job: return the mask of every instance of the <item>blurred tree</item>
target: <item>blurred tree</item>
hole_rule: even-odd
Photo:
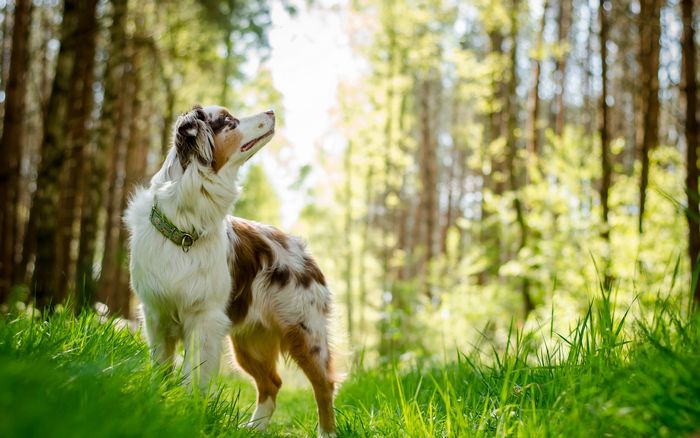
[[[569,50],[569,46],[568,42],[571,17],[572,2],[564,1],[558,1],[558,7],[557,22],[558,42],[559,46],[557,50],[555,65],[555,77],[557,89],[556,94],[556,118],[553,123],[556,135],[562,136],[566,120],[566,106],[565,99],[567,58]]]
[[[234,43],[246,41],[241,36],[245,34],[254,36],[254,44],[261,48],[267,45],[266,29],[270,23],[269,2],[261,0],[198,0],[201,5],[205,20],[217,26],[221,32],[225,52],[224,53],[221,74],[221,92],[219,96],[219,102],[225,106],[231,106],[229,92],[231,78],[237,69]]]
[[[32,0],[18,0],[15,5],[15,11],[10,62],[4,109],[3,131],[0,140],[0,154],[3,158],[0,162],[0,235],[2,239],[0,246],[0,304],[7,299],[13,282],[15,260],[18,242],[18,215],[17,208],[20,197],[20,164],[22,160],[26,107],[25,100],[28,86],[27,75],[29,60],[29,39],[32,11]],[[6,30],[7,14],[6,7],[3,23]]]
[[[87,160],[86,179],[87,184],[83,194],[79,246],[75,281],[78,309],[91,306],[97,295],[97,285],[94,267],[96,258],[99,214],[105,200],[111,208],[115,202],[108,197],[117,195],[117,191],[113,184],[119,159],[119,152],[124,143],[125,125],[128,121],[125,111],[125,102],[126,98],[122,84],[126,77],[126,23],[128,7],[127,0],[111,0],[112,20],[109,31],[108,59],[105,66],[104,79],[104,94],[94,147]],[[106,265],[108,271],[113,270],[112,254],[114,235],[116,215],[108,208],[106,229],[105,254],[109,254],[102,265],[103,272]],[[104,295],[100,297],[103,302],[108,302],[111,285],[105,281],[102,288]],[[112,183],[111,190],[107,191],[107,182]],[[106,172],[108,162],[110,166],[110,173]],[[113,159],[107,159],[111,153]]]
[[[643,233],[643,222],[649,174],[650,152],[658,144],[659,102],[659,66],[661,25],[660,20],[661,0],[640,0],[640,11],[639,18],[640,26],[639,63],[642,86],[640,90],[640,114],[637,139],[638,149],[640,154],[641,168],[639,206],[639,232]]]
[[[687,194],[687,216],[689,232],[688,250],[691,273],[696,271],[700,254],[700,231],[699,224],[700,220],[698,182],[698,133],[697,110],[697,92],[695,35],[693,25],[693,0],[682,0],[681,4],[683,27],[682,45],[683,57],[683,69],[685,106],[685,135],[687,158],[686,188]],[[700,283],[694,275],[691,279],[691,291],[695,299],[696,305],[700,303]]]
[[[540,126],[539,118],[541,102],[540,97],[540,89],[542,65],[545,60],[544,34],[547,21],[547,13],[549,5],[549,0],[544,0],[543,9],[540,26],[537,34],[535,47],[532,55],[533,61],[534,78],[531,92],[530,121],[530,131],[528,141],[528,150],[534,158],[538,155],[540,138]]]
[[[71,119],[70,109],[78,102],[84,102],[83,93],[92,93],[92,86],[80,87],[82,78],[80,66],[83,60],[91,65],[91,61],[78,58],[80,53],[94,53],[94,46],[97,33],[96,20],[97,0],[65,0],[61,31],[61,42],[54,81],[48,107],[40,163],[37,178],[37,190],[35,194],[30,215],[35,217],[35,228],[31,237],[36,242],[24,250],[36,247],[36,257],[32,280],[33,292],[39,309],[63,302],[67,272],[60,270],[66,266],[60,259],[66,255],[65,247],[71,243],[66,238],[72,234],[72,229],[59,229],[61,188],[65,162],[70,155],[70,147],[67,127],[79,129],[75,126],[88,120],[76,121]]]
[[[60,297],[68,297],[69,282],[74,278],[73,242],[77,236],[76,222],[80,223],[80,205],[86,185],[83,183],[92,137],[91,127],[94,96],[94,81],[95,59],[98,29],[98,22],[95,13],[82,19],[77,30],[81,42],[76,51],[76,59],[71,81],[74,83],[76,99],[69,102],[67,124],[65,128],[67,151],[62,171],[58,214],[57,218],[59,230],[57,244],[58,250],[53,269],[58,272],[53,277],[59,281],[53,285],[56,294]]]
[[[610,139],[608,95],[608,59],[607,55],[608,39],[608,24],[606,8],[612,7],[606,0],[599,0],[598,9],[600,31],[599,31],[601,74],[601,92],[599,102],[600,107],[599,118],[599,129],[601,148],[601,171],[600,192],[602,223],[602,229],[601,234],[604,240],[609,244],[610,239],[609,206],[609,195],[612,177],[612,168],[610,154]],[[610,270],[610,248],[605,248],[603,272],[605,287],[609,289],[612,280]]]

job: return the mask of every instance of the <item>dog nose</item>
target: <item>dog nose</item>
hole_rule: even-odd
[[[274,119],[275,118],[275,114],[273,110],[268,110],[264,112],[266,113],[264,114],[266,114],[272,118]]]

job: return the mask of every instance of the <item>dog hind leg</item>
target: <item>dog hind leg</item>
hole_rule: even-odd
[[[266,428],[276,407],[276,396],[282,384],[282,380],[276,370],[276,365],[279,353],[279,340],[270,332],[260,335],[261,327],[255,336],[235,335],[231,338],[237,363],[244,371],[254,379],[257,392],[257,402],[256,407],[248,426],[261,431]]]
[[[288,329],[284,336],[284,348],[299,366],[312,384],[317,405],[319,421],[319,437],[334,437],[336,428],[333,405],[334,379],[332,369],[332,360],[325,329],[325,318],[318,314],[320,324],[316,325],[308,324],[299,324]]]

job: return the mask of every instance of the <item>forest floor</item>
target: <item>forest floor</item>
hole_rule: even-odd
[[[627,319],[627,313],[615,313],[606,299],[595,302],[572,333],[556,335],[561,341],[546,347],[534,336],[513,331],[507,351],[493,350],[488,361],[469,355],[447,364],[429,362],[354,371],[340,389],[336,401],[339,436],[351,437],[516,436],[667,436],[671,437],[700,436],[700,321],[681,318],[679,309],[662,301],[643,321]],[[267,433],[261,435],[239,427],[249,417],[255,395],[251,383],[239,377],[222,377],[221,389],[205,399],[185,391],[175,378],[149,365],[147,348],[138,335],[86,313],[77,318],[62,312],[45,320],[21,315],[0,317],[0,437],[92,437],[315,436],[316,416],[312,393],[306,385],[284,384],[278,399],[278,409]]]

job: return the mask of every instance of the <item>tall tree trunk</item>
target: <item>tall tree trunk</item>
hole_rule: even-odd
[[[145,174],[149,149],[149,137],[148,132],[150,116],[152,109],[148,107],[148,102],[145,96],[148,89],[144,80],[145,75],[143,61],[143,47],[137,44],[132,56],[133,80],[134,88],[132,112],[132,127],[128,140],[126,154],[126,164],[119,210],[120,214],[126,209],[130,195],[142,179]],[[128,249],[127,244],[128,236],[127,229],[120,223],[117,244],[117,261],[112,280],[115,287],[113,294],[113,300],[110,306],[112,312],[126,317],[130,317],[130,294],[128,276]]]
[[[489,191],[498,196],[503,195],[504,185],[495,175],[505,169],[503,154],[494,154],[490,149],[490,145],[501,136],[505,134],[506,130],[503,111],[490,111],[487,117],[486,130],[486,140],[482,148],[482,155],[490,164],[488,171],[482,171],[482,186],[480,231],[479,235],[481,246],[495,253],[489,257],[490,262],[488,268],[479,274],[478,283],[482,285],[486,284],[489,278],[497,277],[501,264],[501,233],[499,222],[490,220],[491,212],[488,208],[486,202],[488,198],[485,194]],[[507,97],[504,82],[500,74],[494,72],[490,85],[492,95],[490,99],[499,100],[505,105]],[[500,28],[489,31],[490,52],[500,55],[504,55],[503,48],[503,42],[504,38]]]
[[[20,197],[19,182],[24,137],[28,65],[29,57],[29,38],[32,10],[32,0],[17,0],[15,7],[15,15],[12,40],[12,47],[6,95],[2,137],[0,139],[0,154],[3,158],[0,162],[0,229],[1,242],[0,247],[0,303],[5,302],[9,296],[9,291],[13,281],[13,273],[17,244],[17,209]]]
[[[659,104],[659,82],[658,78],[660,47],[660,35],[661,27],[660,18],[661,0],[640,0],[640,31],[639,64],[641,76],[641,103],[640,107],[641,115],[638,130],[637,142],[642,166],[640,180],[638,229],[642,234],[650,163],[649,157],[650,151],[658,144]]]
[[[539,124],[540,101],[539,94],[541,71],[542,63],[544,59],[543,50],[544,52],[544,35],[546,23],[546,19],[549,0],[545,0],[544,2],[540,28],[537,35],[536,52],[534,59],[534,78],[531,93],[531,99],[530,130],[528,145],[528,151],[534,157],[538,155],[539,151],[539,139],[540,135]]]
[[[347,328],[349,345],[353,345],[354,335],[354,328],[353,319],[354,315],[353,294],[353,261],[352,238],[353,229],[352,206],[352,198],[353,194],[352,189],[352,169],[353,147],[352,139],[347,143],[347,150],[345,151],[344,164],[345,178],[346,178],[344,190],[345,192],[345,228],[344,232],[345,258],[345,295],[347,318]]]
[[[92,306],[97,292],[97,284],[93,267],[95,262],[98,221],[99,213],[103,205],[107,176],[107,158],[115,145],[120,144],[120,137],[125,118],[121,111],[120,99],[126,61],[126,37],[125,28],[128,0],[112,0],[112,23],[110,29],[110,49],[104,77],[104,95],[96,142],[92,159],[87,162],[90,166],[87,170],[89,184],[83,195],[81,214],[80,238],[75,282],[77,294],[77,309]]]
[[[135,98],[135,88],[133,58],[133,41],[127,41],[128,45],[124,48],[125,52],[125,66],[121,81],[125,85],[118,96],[117,111],[114,132],[114,139],[111,145],[111,158],[107,172],[107,184],[106,197],[104,202],[105,218],[103,252],[100,276],[98,284],[97,297],[98,301],[107,304],[110,309],[119,303],[119,287],[117,283],[120,268],[119,235],[122,227],[121,216],[121,206],[125,184],[125,179],[127,152],[127,146],[130,136],[132,118],[134,113],[133,106]]]
[[[10,32],[11,27],[9,24],[10,19],[9,9],[10,11],[9,1],[5,1],[2,11],[3,18],[1,31],[2,33],[2,41],[0,45],[0,83],[3,89],[7,89],[7,85],[9,73],[7,58],[8,46],[11,40],[8,36]]]
[[[61,44],[57,61],[56,74],[54,80],[45,123],[41,156],[37,178],[37,188],[30,214],[30,223],[34,221],[32,237],[36,246],[36,256],[32,284],[37,306],[42,308],[54,305],[66,298],[56,294],[56,287],[61,281],[55,276],[60,274],[56,268],[58,235],[60,231],[58,225],[61,172],[67,156],[68,149],[65,129],[70,116],[68,112],[71,102],[80,97],[76,95],[73,72],[78,63],[77,56],[79,46],[85,44],[94,44],[94,42],[86,41],[80,33],[81,21],[94,19],[97,0],[66,0],[64,5],[63,19],[61,27]]]
[[[370,233],[372,218],[372,213],[370,207],[372,200],[372,190],[374,182],[374,170],[371,163],[369,163],[365,180],[365,204],[368,208],[363,226],[361,247],[360,251],[358,266],[360,271],[358,276],[359,278],[359,326],[364,335],[365,329],[368,289],[368,276],[366,259],[370,250]],[[383,333],[380,333],[380,338],[383,337]],[[380,330],[384,326],[380,324]]]
[[[610,252],[609,204],[609,191],[611,186],[612,174],[612,168],[610,154],[609,113],[609,108],[607,102],[608,93],[607,62],[607,54],[608,28],[607,13],[604,8],[605,0],[599,0],[600,40],[601,75],[602,89],[600,99],[600,122],[599,129],[601,145],[601,173],[600,196],[602,211],[602,231],[601,235],[605,241],[607,246],[606,252]],[[610,254],[605,254],[605,261],[604,272],[605,288],[611,287],[610,258]]]
[[[556,105],[557,110],[554,124],[555,128],[555,133],[559,136],[563,134],[566,118],[565,94],[566,78],[566,64],[568,53],[560,53],[556,59],[555,68],[555,77],[557,82]],[[571,2],[565,1],[559,1],[558,18],[558,44],[563,45],[567,44],[568,38],[570,21],[571,7]]]
[[[700,230],[698,222],[700,215],[698,196],[698,133],[697,108],[697,86],[695,61],[696,57],[693,23],[693,0],[681,0],[683,27],[682,45],[683,59],[683,71],[685,82],[684,92],[686,104],[685,132],[687,155],[687,167],[686,186],[688,201],[688,207],[687,218],[689,230],[688,253],[692,273],[697,263],[700,252]],[[692,292],[696,305],[696,309],[700,307],[700,281]],[[694,279],[691,277],[691,286]]]
[[[520,240],[518,244],[518,253],[527,246],[528,231],[520,189],[522,179],[516,163],[518,152],[517,140],[516,136],[518,107],[517,106],[517,60],[519,20],[519,0],[512,0],[510,36],[511,40],[510,67],[508,83],[508,91],[506,103],[507,125],[507,167],[509,188],[513,195],[513,205],[516,215],[516,220],[520,233]],[[530,293],[530,281],[525,275],[522,280],[521,291],[523,299],[524,318],[525,320],[534,308],[534,303]]]
[[[420,82],[419,98],[420,130],[420,159],[419,163],[421,182],[421,201],[420,209],[424,217],[423,223],[417,222],[416,227],[423,227],[424,262],[422,268],[422,285],[424,294],[432,300],[431,273],[431,267],[434,256],[434,238],[436,226],[437,210],[437,146],[433,126],[434,120],[432,116],[434,108],[431,102],[434,92],[433,88],[436,84],[431,72],[427,72]]]
[[[387,202],[389,195],[392,191],[391,174],[392,170],[391,155],[395,140],[394,136],[395,110],[394,104],[395,94],[394,85],[397,72],[397,46],[393,1],[383,1],[382,6],[389,21],[384,24],[388,42],[387,51],[387,59],[388,71],[384,78],[386,87],[385,94],[386,102],[385,106],[384,135],[384,158],[383,162],[381,204],[382,202],[381,231],[382,283],[382,290],[391,292],[393,280],[390,274],[389,262],[392,249],[389,244],[389,236],[391,232],[391,212]]]
[[[63,181],[59,198],[57,249],[57,255],[54,265],[56,282],[54,286],[57,294],[62,297],[67,297],[69,287],[74,276],[74,256],[72,252],[76,226],[80,221],[80,209],[83,191],[86,187],[85,180],[87,159],[86,154],[90,152],[90,135],[88,124],[91,117],[94,99],[93,87],[96,41],[98,26],[95,13],[97,1],[92,0],[92,4],[86,5],[93,12],[84,11],[79,20],[78,34],[82,42],[77,48],[77,61],[73,70],[72,78],[75,88],[74,97],[69,106],[67,129],[67,156],[63,166],[62,175]]]
[[[175,105],[176,95],[170,78],[164,78],[165,86],[165,100],[166,104],[165,113],[163,119],[163,127],[161,133],[161,154],[165,157],[171,145],[173,124],[175,120]]]
[[[232,32],[227,30],[225,33],[225,39],[224,43],[226,50],[226,56],[224,60],[222,74],[221,104],[225,106],[229,106],[232,104],[228,101],[229,87],[229,81],[233,67],[232,63],[233,59],[233,49]]]

